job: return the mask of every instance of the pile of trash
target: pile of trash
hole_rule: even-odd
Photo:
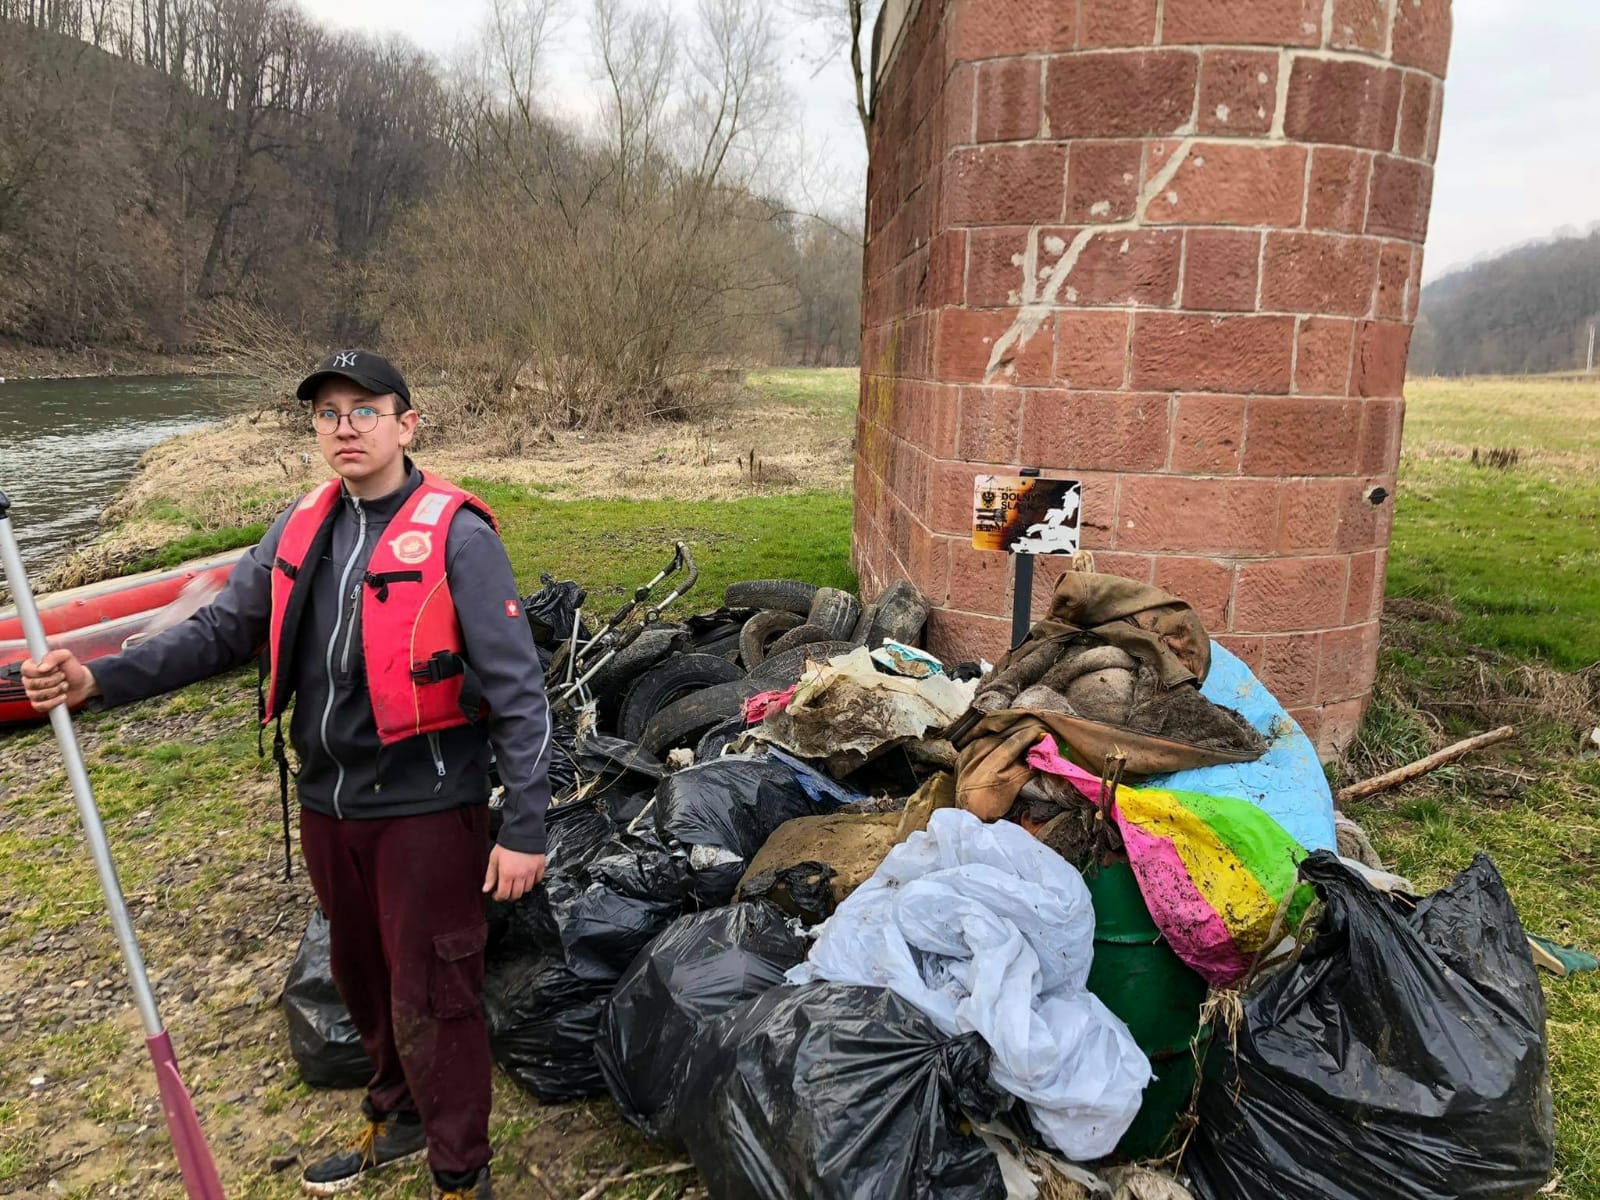
[[[581,588],[552,581],[526,600],[562,720],[546,882],[516,904],[491,904],[485,1004],[496,1062],[546,1103],[609,1093],[631,1124],[688,1154],[712,1198],[755,1196],[1292,1200],[1534,1196],[1552,1169],[1553,1125],[1543,996],[1514,906],[1485,856],[1432,897],[1372,865],[1341,857],[1333,798],[1311,743],[1243,663],[1211,640],[1189,604],[1147,585],[1076,571],[1060,580],[1049,614],[999,664],[947,664],[919,647],[928,604],[903,582],[873,601],[788,580],[732,585],[718,610],[669,624],[653,609],[626,639],[584,625]],[[366,1065],[327,977],[325,925],[314,919],[285,989],[292,1048],[308,1083],[359,1087]]]

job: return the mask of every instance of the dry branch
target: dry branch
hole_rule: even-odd
[[[1472,752],[1507,740],[1514,736],[1516,727],[1508,725],[1458,742],[1423,758],[1390,771],[1346,787],[1335,795],[1336,804],[1341,805],[1385,791],[1456,761]]]
[[[578,1200],[597,1200],[613,1186],[641,1179],[686,1172],[694,1169],[691,1163],[681,1162],[637,1170],[630,1172],[615,1172],[592,1187],[581,1196]]]

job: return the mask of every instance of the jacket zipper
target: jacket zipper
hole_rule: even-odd
[[[366,531],[366,517],[359,498],[351,497],[351,503],[359,522],[357,542],[345,566],[339,587],[341,601],[336,617],[336,624],[326,650],[325,658],[328,692],[320,727],[321,738],[324,750],[337,767],[337,773],[333,803],[336,818],[343,819],[339,799],[346,773],[345,767],[332,751],[328,739],[328,729],[335,698],[335,657],[344,620],[343,596],[348,592],[352,570],[364,547]]]
[[[432,732],[427,735],[435,766],[440,782],[435,784],[434,793],[438,794],[442,787],[442,782],[446,776],[446,769],[442,753],[440,739],[437,732]]]
[[[358,581],[350,590],[346,598],[349,603],[349,626],[341,656],[340,673],[348,677],[349,673],[353,639],[357,625],[356,615],[363,583]]]

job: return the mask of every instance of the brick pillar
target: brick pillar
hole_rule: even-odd
[[[969,547],[972,475],[1026,465],[1069,470],[1085,482],[1085,541],[1101,569],[1153,582],[1193,601],[1214,634],[1251,664],[1327,753],[1351,738],[1372,686],[1403,412],[1402,383],[1416,306],[1450,31],[1450,0],[911,0],[880,31],[877,117],[871,140],[853,558],[867,591],[906,576],[934,600],[929,642],[947,655],[1001,654],[1009,635],[1010,561]],[[1042,559],[1033,603],[1040,612],[1064,563]]]

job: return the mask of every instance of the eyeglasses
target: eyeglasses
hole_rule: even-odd
[[[377,428],[379,420],[383,418],[403,416],[406,410],[390,413],[382,413],[369,406],[358,406],[345,415],[332,408],[319,409],[312,413],[312,426],[318,434],[332,435],[337,433],[342,420],[348,419],[351,429],[358,433],[369,433]]]

